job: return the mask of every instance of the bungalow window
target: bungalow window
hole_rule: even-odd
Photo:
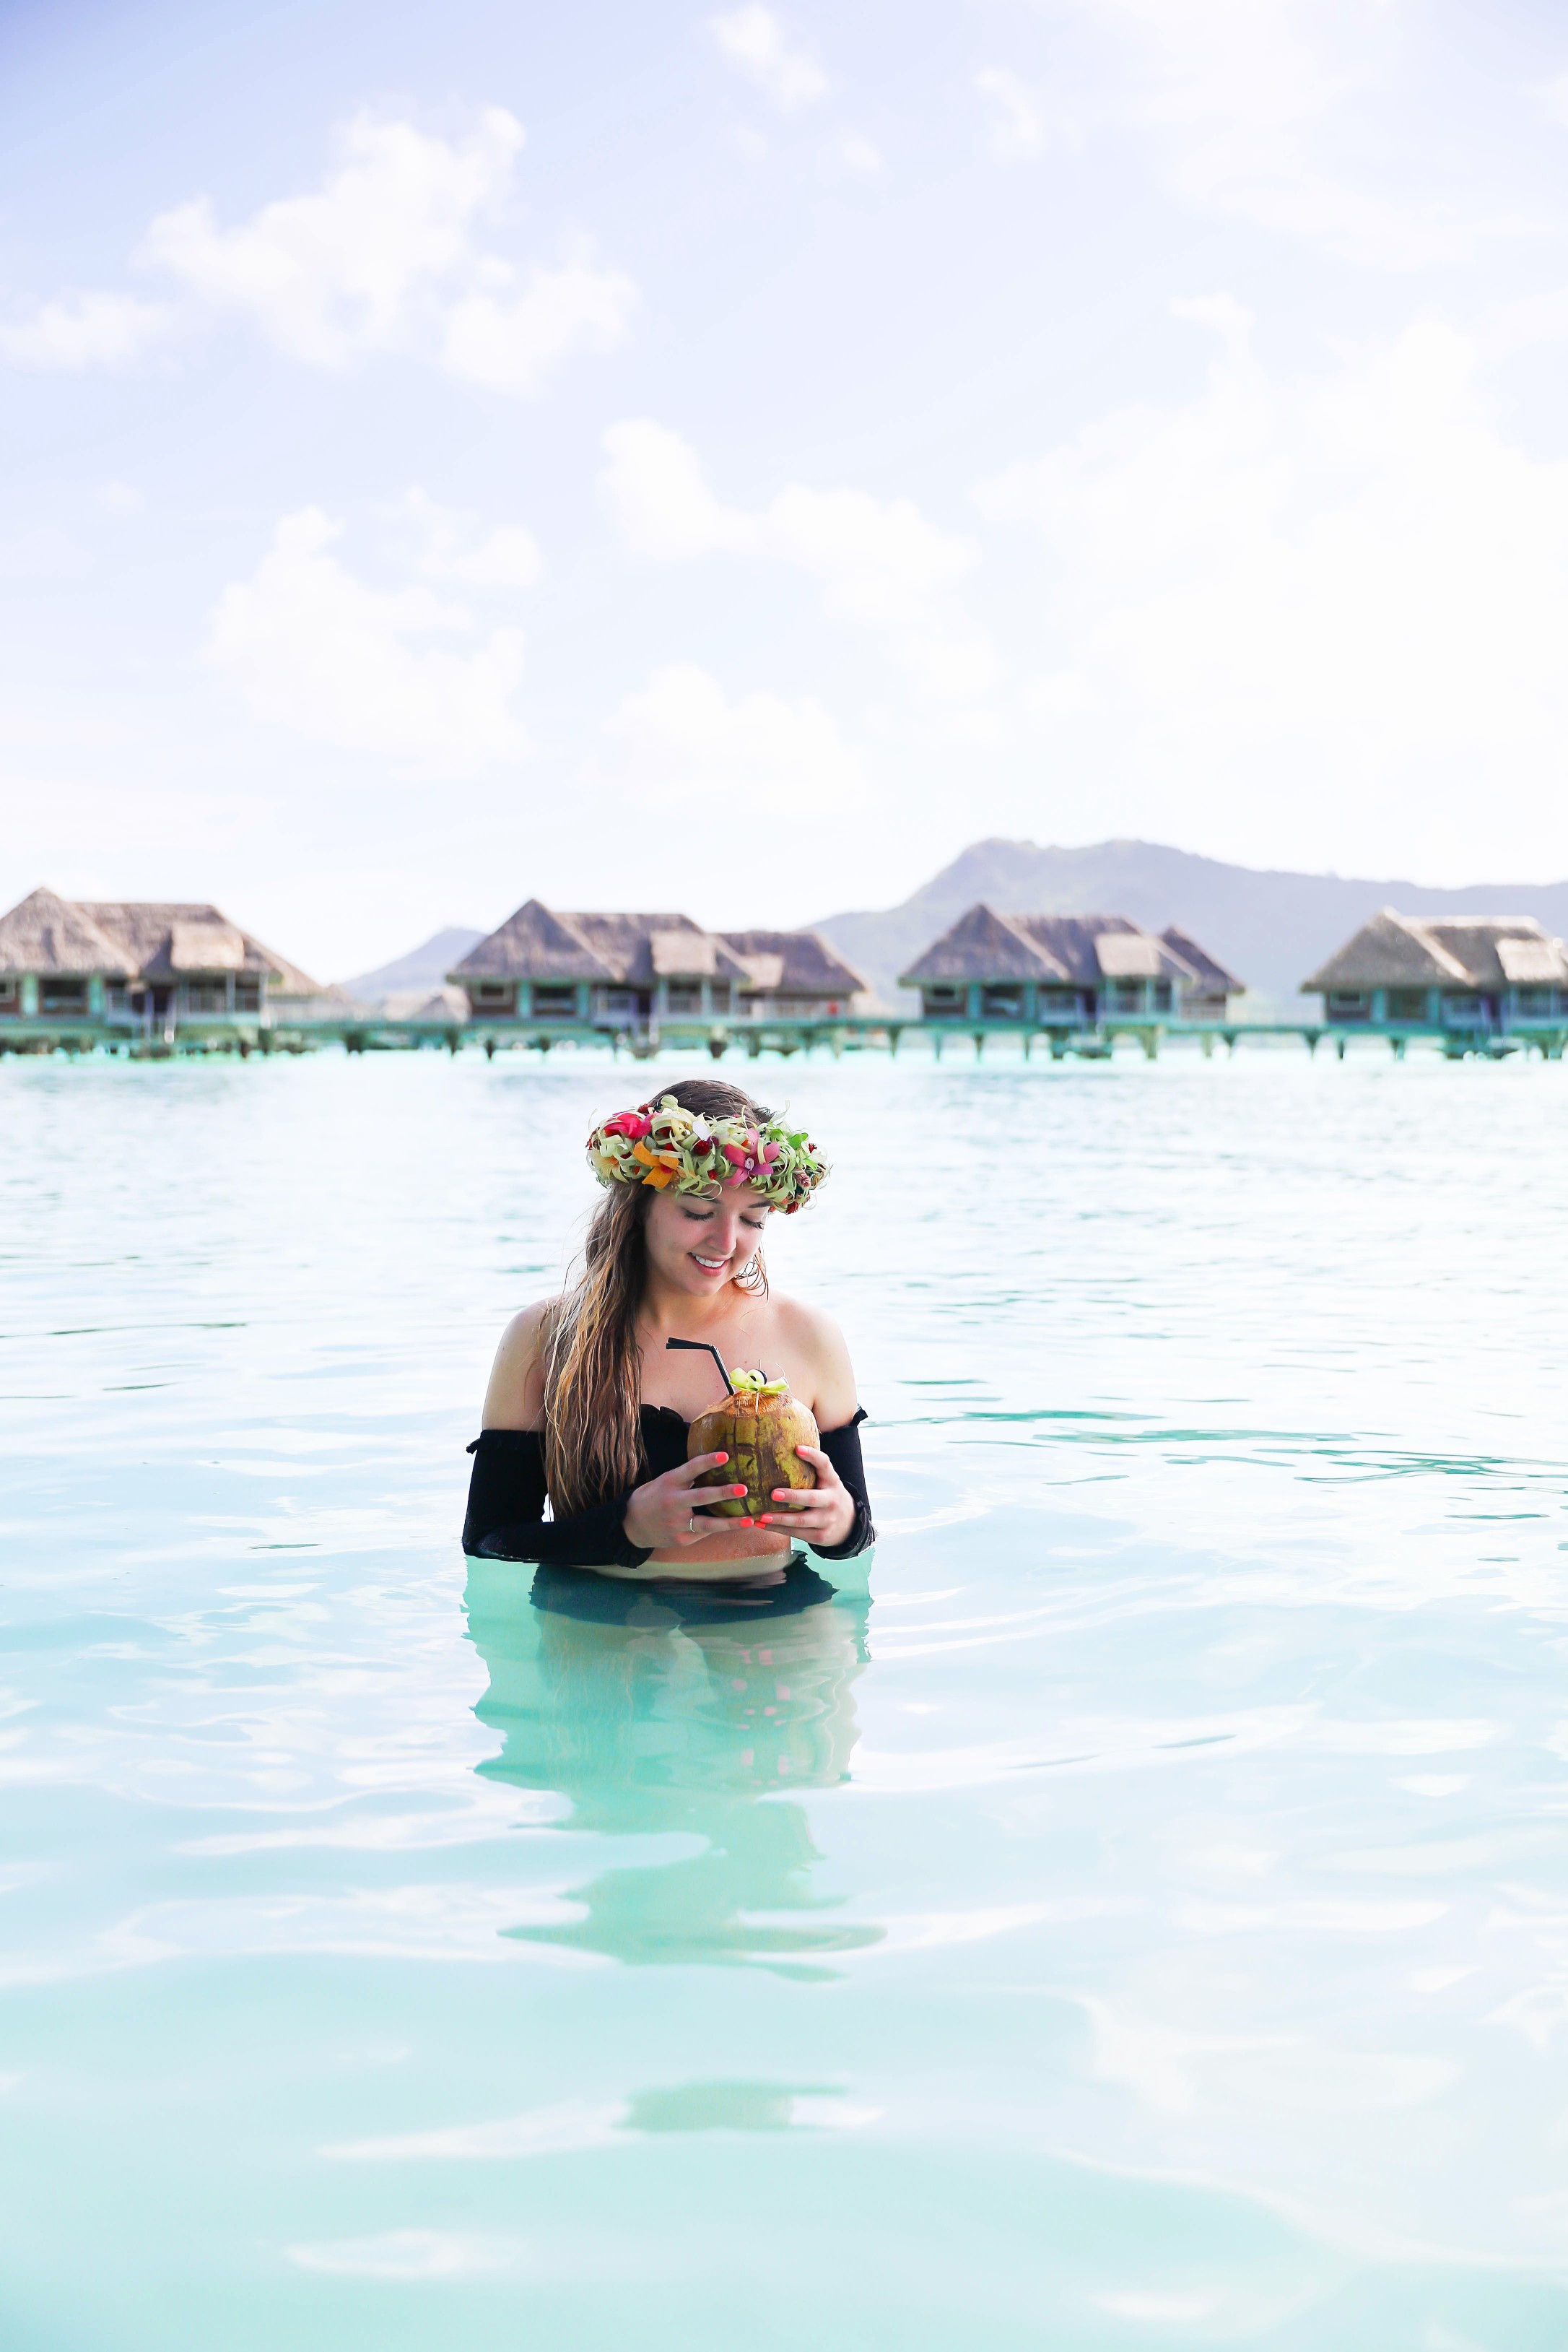
[[[1172,1006],[1172,985],[1169,980],[1163,980],[1155,982],[1154,990],[1154,1004],[1156,1011],[1168,1013]]]
[[[18,1011],[20,997],[19,982],[15,977],[0,978],[0,1014],[14,1014]]]
[[[1519,988],[1517,994],[1518,1012],[1521,1017],[1550,1017],[1555,1011],[1553,989],[1546,986],[1527,986]]]
[[[1110,1011],[1122,1013],[1138,1012],[1145,1009],[1144,983],[1138,981],[1121,980],[1111,982],[1108,992]]]
[[[211,1016],[224,1014],[227,1009],[226,985],[222,980],[187,982],[184,992],[185,1010],[192,1014]]]
[[[711,1009],[716,1013],[727,1013],[731,1007],[731,987],[728,982],[716,982],[711,984]]]
[[[1021,1019],[1023,1013],[1023,992],[1020,986],[988,985],[982,991],[982,1011],[985,1017],[990,1019]]]
[[[701,983],[673,981],[667,983],[667,1010],[673,1015],[701,1013]]]
[[[85,1013],[87,1007],[87,982],[83,979],[66,979],[50,977],[43,980],[40,989],[41,1010],[46,1013]]]
[[[966,1009],[967,991],[958,983],[939,983],[927,987],[924,992],[927,1015],[934,1018],[961,1016]]]
[[[1047,986],[1039,991],[1038,1001],[1041,1016],[1047,1019],[1076,1018],[1081,1011],[1079,992],[1074,989],[1057,986]]]
[[[1427,991],[1420,989],[1391,989],[1386,995],[1388,1016],[1393,1021],[1416,1022],[1425,1019],[1427,1008]]]
[[[532,993],[534,1015],[543,1019],[571,1019],[577,1008],[577,991],[574,985],[541,984],[535,983]]]
[[[1327,1012],[1330,1019],[1336,1022],[1363,1021],[1370,1018],[1370,997],[1366,992],[1334,990],[1328,992],[1326,1002]]]
[[[1443,1019],[1447,1024],[1456,1026],[1476,1025],[1483,1019],[1483,1008],[1478,996],[1470,995],[1450,994],[1444,997],[1442,1004]]]
[[[259,976],[244,976],[235,978],[234,1004],[235,1013],[241,1014],[258,1014],[261,1008],[261,981]]]

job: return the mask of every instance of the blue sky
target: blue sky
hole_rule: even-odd
[[[998,832],[1070,843],[1133,833],[1245,861],[1457,879],[1556,877],[1568,869],[1567,26],[1546,9],[1375,0],[1036,0],[1036,5],[515,6],[60,5],[0,10],[0,398],[5,402],[0,901],[45,880],[78,895],[209,897],[327,977],[378,961],[446,921],[495,922],[519,901],[683,908],[711,922],[789,922],[900,898],[971,838]]]

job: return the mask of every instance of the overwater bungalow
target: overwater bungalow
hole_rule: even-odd
[[[1385,907],[1302,984],[1303,992],[1322,994],[1327,1025],[1443,1033],[1458,1037],[1559,1032],[1568,1019],[1568,949],[1532,917],[1412,917]]]
[[[1010,1023],[1049,1029],[1094,1029],[1110,1021],[1131,1024],[1225,1021],[1228,999],[1245,985],[1174,925],[1156,937],[1121,915],[1002,915],[982,901],[970,908],[920,956],[899,983],[919,992],[926,1022],[968,1024]]]
[[[26,1034],[31,1042],[115,1039],[173,1044],[179,1032],[253,1036],[271,1027],[280,1012],[294,1012],[322,994],[319,984],[207,903],[70,901],[39,887],[0,919],[0,1047]]]
[[[453,969],[448,983],[465,992],[475,1024],[504,1033],[508,1024],[533,1027],[544,1034],[577,1029],[639,1039],[670,1029],[808,1022],[846,1015],[867,983],[815,933],[773,931],[707,932],[689,918],[676,913],[557,912],[531,898]]]

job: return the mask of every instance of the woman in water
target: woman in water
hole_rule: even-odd
[[[768,1215],[798,1210],[828,1171],[806,1136],[789,1131],[735,1086],[702,1079],[681,1082],[639,1109],[603,1122],[589,1140],[590,1161],[607,1192],[591,1222],[580,1279],[562,1296],[522,1309],[504,1332],[491,1376],[475,1458],[463,1543],[468,1554],[581,1568],[622,1578],[779,1581],[798,1539],[826,1559],[853,1558],[873,1539],[862,1463],[854,1378],[841,1333],[828,1316],[769,1292],[761,1247]],[[718,1401],[710,1343],[727,1365],[764,1367],[814,1412],[822,1444],[798,1449],[817,1475],[814,1488],[773,1490],[771,1508],[758,1517],[706,1522],[701,1514],[746,1491],[742,1485],[697,1486],[701,1475],[726,1464],[722,1452],[685,1458],[689,1423]],[[697,1343],[697,1350],[666,1351],[671,1338]]]

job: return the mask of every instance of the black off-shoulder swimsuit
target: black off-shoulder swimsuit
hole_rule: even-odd
[[[623,1525],[631,1487],[576,1514],[544,1519],[548,1492],[541,1436],[538,1432],[487,1430],[467,1448],[474,1460],[463,1538],[464,1551],[471,1556],[581,1568],[641,1568],[652,1556],[652,1549],[631,1543]],[[855,1504],[855,1519],[850,1534],[839,1546],[815,1551],[818,1558],[848,1560],[874,1541],[859,1433],[865,1413],[859,1410],[848,1423],[821,1434],[821,1445]],[[643,1405],[640,1417],[645,1480],[685,1464],[689,1424],[672,1408]]]

